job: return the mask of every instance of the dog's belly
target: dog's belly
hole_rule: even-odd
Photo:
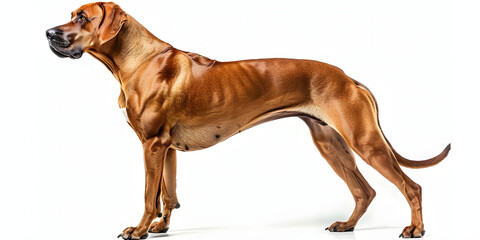
[[[180,125],[176,126],[172,132],[172,148],[182,151],[190,151],[204,149],[214,145],[237,133],[241,131],[239,126],[237,126],[234,124],[226,122],[219,122],[215,124],[206,124],[202,126],[191,127],[187,126],[182,126]]]
[[[294,116],[313,119],[323,125],[327,125],[329,121],[328,117],[320,107],[309,104],[305,104],[297,106],[265,111],[260,114],[252,115],[246,114],[233,119],[223,120],[218,118],[212,119],[205,124],[198,126],[191,126],[179,124],[173,128],[171,132],[172,142],[172,149],[183,151],[191,151],[204,149],[212,146],[230,137],[256,125],[277,119]]]

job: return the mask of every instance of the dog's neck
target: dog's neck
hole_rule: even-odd
[[[141,65],[149,59],[166,50],[171,48],[171,45],[157,38],[132,17],[129,15],[127,20],[123,25],[116,37],[107,42],[97,49],[88,51],[93,56],[103,63],[108,68],[123,87]]]

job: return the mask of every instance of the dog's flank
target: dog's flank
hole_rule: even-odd
[[[333,232],[352,231],[376,194],[356,167],[353,151],[396,186],[406,198],[411,208],[412,219],[411,224],[402,230],[401,237],[421,237],[425,234],[422,215],[421,187],[410,179],[399,166],[418,168],[433,166],[445,158],[450,150],[450,144],[436,157],[422,161],[414,161],[404,158],[395,151],[384,135],[379,123],[377,102],[367,87],[349,77],[339,68],[318,61],[286,59],[263,59],[228,62],[219,62],[200,55],[179,50],[157,38],[116,4],[102,2],[82,6],[72,14],[72,22],[47,30],[47,36],[52,51],[59,57],[81,58],[83,52],[87,52],[106,66],[120,83],[119,107],[123,109],[128,123],[138,136],[144,148],[145,182],[145,208],[143,217],[137,226],[127,228],[118,236],[127,239],[147,238],[149,232],[158,233],[168,231],[173,209],[179,206],[176,194],[176,150],[189,151],[207,148],[249,128],[268,121],[286,117],[299,117],[305,122],[311,133],[314,144],[332,168],[347,184],[355,200],[355,208],[348,221],[332,223],[326,230]],[[159,221],[151,223],[158,215]]]

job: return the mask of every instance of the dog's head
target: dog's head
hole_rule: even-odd
[[[51,49],[58,57],[69,57],[73,59],[77,59],[81,57],[84,52],[90,49],[96,49],[105,43],[113,39],[118,34],[127,18],[126,13],[116,4],[112,2],[105,3],[99,2],[84,5],[71,13],[71,21],[65,24],[47,30],[46,35]]]

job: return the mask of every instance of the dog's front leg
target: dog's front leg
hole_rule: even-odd
[[[131,227],[127,228],[118,236],[124,239],[143,239],[148,237],[148,229],[151,223],[155,218],[160,210],[157,205],[157,199],[160,194],[160,185],[162,178],[165,158],[169,144],[164,140],[159,137],[154,137],[144,142],[143,146],[144,150],[145,176],[145,208],[143,217],[137,227]]]
[[[171,217],[172,210],[175,208],[179,208],[180,206],[177,199],[176,190],[176,151],[170,148],[167,153],[165,160],[162,180],[161,185],[161,198],[163,201],[163,210],[159,213],[160,221],[152,223],[150,227],[149,232],[156,233],[164,233],[168,231]],[[160,195],[157,200],[157,206],[160,206]],[[157,207],[157,210],[160,210],[160,207]]]

